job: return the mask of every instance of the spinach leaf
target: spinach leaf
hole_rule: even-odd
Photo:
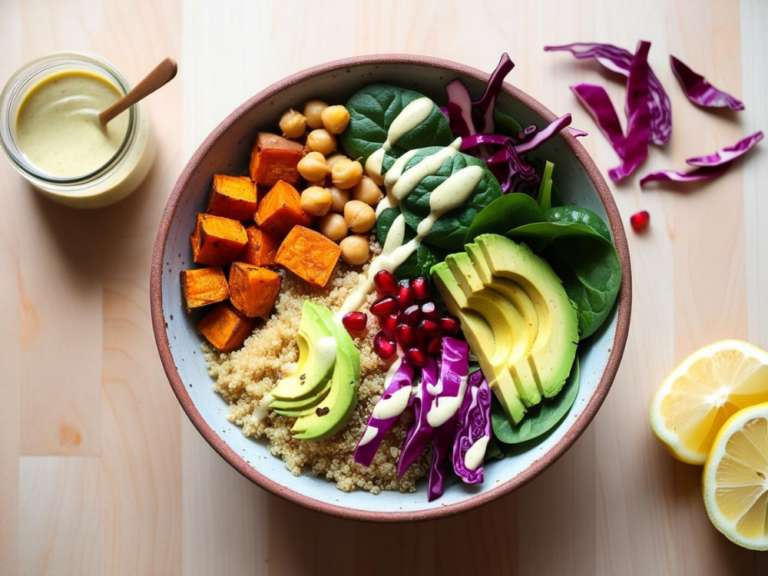
[[[472,222],[465,238],[465,244],[471,243],[479,235],[489,233],[503,235],[510,230],[524,225],[544,221],[543,215],[537,203],[529,195],[521,193],[509,193],[493,201],[480,212]]]
[[[494,435],[499,441],[508,444],[518,444],[529,441],[546,433],[556,426],[565,417],[577,398],[580,382],[578,357],[573,366],[572,371],[562,389],[554,398],[544,399],[537,405],[530,408],[520,423],[516,425],[512,424],[501,406],[498,402],[493,404],[491,416]]]
[[[612,241],[610,232],[604,221],[594,212],[586,208],[575,206],[561,206],[548,210],[544,215],[544,219],[549,222],[578,223],[588,226],[609,241]]]
[[[537,202],[542,212],[546,212],[550,210],[552,206],[552,188],[553,184],[552,177],[554,166],[553,162],[547,161],[544,170],[541,180],[540,187],[538,193]]]
[[[380,148],[387,138],[389,128],[393,121],[408,104],[425,96],[417,92],[383,84],[373,84],[365,87],[352,96],[346,105],[350,115],[350,121],[346,129],[340,136],[342,144],[347,155],[364,163],[368,156]],[[390,153],[394,156],[400,156],[404,151],[431,146],[446,146],[454,140],[448,121],[437,105],[433,103],[433,110],[425,120],[398,140]]]
[[[494,435],[492,435],[487,445],[484,460],[499,459],[503,458],[505,454],[502,450],[499,442]]]
[[[493,114],[495,126],[495,132],[506,136],[517,137],[518,133],[524,128],[513,118],[497,109],[495,109]]]
[[[420,276],[429,277],[429,273],[432,266],[444,260],[447,253],[436,248],[421,243],[415,252],[410,255],[394,272],[398,280],[411,279]],[[394,221],[401,213],[399,208],[387,208],[378,217],[376,222],[378,241],[383,245]],[[410,227],[405,226],[405,243],[417,235]]]
[[[446,158],[437,172],[421,180],[417,186],[403,201],[400,206],[407,224],[414,230],[430,213],[430,197],[432,192],[452,175],[468,166],[480,166],[483,170],[483,176],[472,193],[463,205],[442,215],[434,224],[428,235],[424,238],[424,242],[436,247],[455,252],[463,249],[465,237],[473,221],[480,212],[494,200],[502,196],[501,186],[482,160],[462,153],[457,153],[453,158]],[[405,167],[406,171],[430,155],[438,152],[442,148],[430,147],[418,151]]]
[[[508,231],[507,236],[518,241],[524,241],[545,258],[562,281],[567,294],[577,310],[580,339],[585,339],[595,333],[607,318],[615,302],[621,284],[622,270],[615,248],[611,242],[587,225],[580,223],[558,222],[542,222],[523,226]]]

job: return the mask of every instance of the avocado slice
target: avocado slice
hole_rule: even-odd
[[[513,422],[522,420],[526,407],[538,404],[542,398],[555,396],[566,381],[575,357],[578,332],[577,318],[560,280],[545,261],[534,254],[527,246],[498,235],[482,235],[466,248],[467,253],[448,256],[445,261],[433,267],[432,274],[449,311],[461,319],[463,331],[488,380]]]
[[[291,417],[300,417],[304,412],[320,403],[326,397],[330,390],[331,384],[331,379],[329,375],[324,384],[317,393],[302,399],[292,400],[273,400],[269,406],[282,416]]]
[[[321,393],[330,381],[330,376],[335,364],[337,351],[336,340],[333,334],[333,321],[329,309],[314,304],[307,300],[303,304],[302,315],[297,337],[299,352],[298,366],[295,373],[279,381],[271,393],[275,400],[272,404],[273,408],[285,407],[290,410],[302,405],[306,408],[311,404],[312,400],[325,395]],[[286,405],[283,401],[300,401],[304,401]]]
[[[305,440],[321,440],[329,437],[341,430],[351,416],[357,404],[357,394],[360,378],[360,366],[359,353],[347,331],[340,325],[331,320],[337,351],[331,380],[330,391],[320,403],[304,411],[296,421],[292,429],[295,438]]]

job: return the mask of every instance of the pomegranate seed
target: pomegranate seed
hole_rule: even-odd
[[[434,302],[430,302],[423,303],[421,307],[421,312],[425,318],[434,319],[438,317],[438,311],[437,306]]]
[[[378,356],[384,360],[386,360],[392,357],[396,351],[396,342],[381,332],[378,332],[374,338],[374,350]]]
[[[439,335],[438,334],[440,330],[438,323],[433,320],[427,319],[422,319],[418,326],[418,329],[421,334],[426,337]]]
[[[630,223],[635,232],[640,232],[646,229],[650,222],[650,215],[648,211],[642,211],[635,214],[630,217]]]
[[[437,336],[432,338],[429,342],[427,346],[427,352],[429,355],[436,356],[440,355],[442,352],[442,336]]]
[[[460,325],[458,319],[452,316],[446,315],[439,319],[440,330],[443,332],[441,333],[450,335],[458,333],[460,329]]]
[[[392,273],[386,270],[381,270],[374,275],[374,284],[379,295],[390,296],[396,295],[398,291],[398,281]]]
[[[428,298],[430,293],[430,288],[429,281],[424,277],[417,277],[411,281],[411,288],[413,289],[415,296],[416,300],[424,300]]]
[[[395,329],[398,323],[399,314],[393,314],[379,319],[379,324],[381,329],[387,336],[391,338],[395,336]]]
[[[378,300],[371,305],[370,310],[371,313],[379,318],[387,316],[396,312],[397,310],[397,303],[393,297],[386,297]]]
[[[427,355],[423,351],[416,348],[410,348],[405,352],[404,357],[406,361],[416,366],[420,367],[424,367],[427,363],[428,359]]]
[[[342,319],[342,322],[344,326],[348,331],[359,332],[365,329],[367,322],[367,314],[357,311],[345,314]]]
[[[422,344],[421,337],[414,327],[406,324],[401,323],[397,325],[395,335],[397,342],[404,348],[414,347]]]
[[[406,285],[401,284],[398,289],[398,293],[396,297],[400,310],[404,310],[409,307],[413,300],[412,290]]]
[[[414,325],[420,320],[421,316],[421,312],[420,308],[417,304],[413,304],[405,309],[401,314],[402,320],[407,324]]]

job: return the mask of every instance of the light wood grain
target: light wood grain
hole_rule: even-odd
[[[618,109],[623,108],[624,86],[596,65],[541,51],[542,45],[596,39],[632,48],[638,38],[652,40],[651,64],[672,98],[675,132],[666,149],[654,148],[643,170],[683,167],[685,157],[714,150],[767,125],[768,4],[762,0],[524,1],[431,2],[253,2],[76,0],[55,4],[39,0],[0,0],[0,82],[28,59],[56,49],[84,49],[104,55],[135,81],[168,53],[179,60],[179,78],[146,101],[160,153],[147,181],[130,199],[105,210],[81,213],[54,205],[37,196],[3,159],[0,176],[6,187],[0,215],[0,346],[4,377],[0,397],[0,575],[11,574],[373,574],[413,573],[594,574],[768,574],[767,556],[739,549],[720,536],[707,521],[701,500],[700,469],[676,463],[653,437],[646,414],[653,390],[674,364],[698,345],[727,336],[743,337],[768,348],[768,196],[768,152],[759,149],[721,180],[678,192],[662,186],[640,192],[636,177],[613,189],[623,217],[645,208],[653,214],[650,232],[629,235],[634,275],[633,322],[625,358],[605,406],[576,445],[536,481],[490,506],[444,521],[394,526],[352,523],[317,514],[272,497],[242,478],[210,449],[180,411],[159,364],[148,317],[148,277],[151,248],[161,209],[184,162],[219,121],[249,96],[291,72],[332,59],[375,52],[419,53],[449,58],[489,71],[507,50],[518,65],[509,79],[559,113],[572,112],[577,126],[592,133],[583,142],[604,170],[618,160],[567,86],[579,80],[605,84]],[[688,103],[668,68],[670,51],[746,102],[745,113],[708,113]]]

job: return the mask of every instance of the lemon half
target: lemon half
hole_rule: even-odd
[[[703,495],[708,514],[715,527],[731,540],[741,546],[756,550],[768,550],[768,402],[742,410],[728,420],[717,435],[706,463],[703,478]]]
[[[738,340],[723,340],[699,349],[678,366],[667,378],[655,394],[651,407],[651,423],[655,433],[677,459],[692,464],[704,464],[717,434],[726,420],[741,409],[768,401],[768,353],[746,342]]]

